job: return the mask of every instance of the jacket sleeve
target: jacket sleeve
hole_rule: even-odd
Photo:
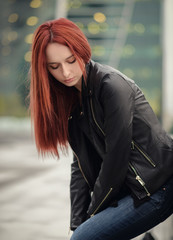
[[[76,157],[74,154],[73,158],[73,162],[71,165],[71,176],[70,187],[71,207],[71,217],[70,228],[71,230],[75,230],[80,224],[86,220],[88,216],[87,211],[91,198],[89,192],[89,187],[84,178],[79,168],[78,162]]]
[[[104,114],[104,122],[105,144],[105,153],[103,157],[102,165],[98,176],[96,180],[90,204],[88,210],[88,214],[91,216],[97,213],[110,203],[115,200],[120,189],[125,179],[128,168],[128,162],[130,151],[131,146],[132,130],[132,125],[134,100],[134,93],[131,87],[124,78],[118,75],[104,79],[101,88],[100,102],[102,106]]]

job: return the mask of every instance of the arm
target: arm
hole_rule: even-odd
[[[114,80],[109,78],[105,79],[102,85],[101,90],[100,100],[104,113],[104,121],[105,141],[106,149],[101,168],[97,179],[95,184],[93,193],[90,205],[88,211],[88,215],[93,215],[103,209],[105,204],[115,199],[125,179],[128,168],[128,161],[130,152],[132,133],[132,126],[134,98],[134,94],[132,89],[130,85],[120,76],[116,75]]]
[[[70,187],[71,207],[71,221],[70,226],[71,230],[75,230],[79,225],[87,219],[88,215],[87,216],[87,211],[90,201],[89,187],[84,178],[79,168],[78,162],[76,157],[74,155],[73,160],[73,162],[71,166],[71,178]]]

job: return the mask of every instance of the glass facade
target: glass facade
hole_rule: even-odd
[[[25,116],[27,113],[26,109],[27,107],[26,97],[28,93],[28,81],[27,77],[29,69],[31,54],[31,46],[33,33],[37,26],[38,26],[46,20],[53,19],[55,15],[54,11],[56,0],[47,1],[49,0],[7,0],[0,2],[0,70],[0,116]]]

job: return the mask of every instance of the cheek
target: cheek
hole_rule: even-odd
[[[55,71],[49,70],[49,71],[54,78],[58,80],[60,77],[59,73]]]
[[[83,73],[83,72],[80,67],[79,64],[77,64],[76,69],[77,76],[78,75],[82,75]]]
[[[82,70],[80,68],[79,73],[80,78],[83,74]]]

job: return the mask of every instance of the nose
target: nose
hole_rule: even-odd
[[[71,77],[70,76],[70,69],[66,66],[62,66],[62,73],[65,78]]]

